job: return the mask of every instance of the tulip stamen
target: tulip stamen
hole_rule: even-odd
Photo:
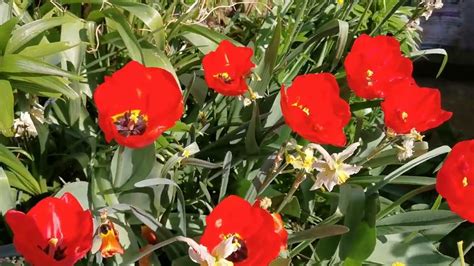
[[[229,84],[232,83],[233,79],[230,76],[228,72],[221,72],[223,73],[218,73],[212,76],[215,78],[219,79],[225,83],[225,84]]]
[[[368,86],[373,86],[373,82],[372,77],[374,73],[373,71],[369,69],[368,71],[367,69],[366,75],[367,73],[366,79],[368,83]]]
[[[224,240],[225,240],[232,237],[233,239],[232,245],[234,245],[236,249],[235,250],[235,251],[225,258],[225,259],[234,263],[241,262],[248,258],[248,250],[244,240],[242,238],[239,234],[229,234],[225,236],[224,235]]]
[[[406,122],[408,117],[408,113],[407,112],[403,112],[401,113],[401,117],[404,123],[405,122]]]
[[[299,103],[299,100],[290,105],[292,106],[295,107],[296,107],[302,111],[308,116],[310,115],[310,111],[309,108]]]
[[[59,240],[56,238],[52,238],[48,241],[48,245],[44,248],[40,248],[42,247],[38,246],[43,252],[52,257],[57,261],[63,260],[66,256],[65,253],[66,247],[62,248],[58,245]]]
[[[128,136],[141,135],[145,133],[147,126],[147,121],[148,119],[146,115],[142,114],[140,110],[130,110],[132,111],[127,111],[123,113],[112,116],[114,123],[118,132],[123,136],[128,137]]]

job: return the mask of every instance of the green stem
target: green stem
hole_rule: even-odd
[[[122,157],[124,150],[124,146],[122,146],[120,145],[118,149],[117,161],[116,168],[115,177],[112,181],[111,183],[115,186],[113,187],[117,187],[117,183],[119,178],[120,178],[122,170]]]
[[[384,217],[388,214],[394,209],[399,206],[406,201],[412,198],[417,195],[434,189],[436,185],[432,184],[434,185],[430,185],[424,186],[409,192],[401,197],[386,208],[382,210],[376,215],[376,219],[378,220]]]
[[[290,190],[283,200],[279,206],[276,211],[276,213],[280,213],[285,206],[289,203],[293,196],[296,191],[301,183],[305,180],[305,173],[306,172],[303,171],[299,172],[295,179],[295,180]]]

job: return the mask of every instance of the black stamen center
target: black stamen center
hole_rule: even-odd
[[[117,129],[117,130],[121,135],[126,137],[136,135],[140,135],[144,134],[145,130],[146,130],[147,124],[145,117],[145,116],[140,113],[135,117],[137,118],[132,119],[132,114],[130,111],[126,112],[122,115],[123,116],[118,117],[114,123]]]
[[[232,262],[236,263],[244,261],[248,256],[248,250],[246,246],[245,241],[236,236],[234,238],[234,243],[239,247],[237,250],[227,257],[225,259]]]
[[[50,252],[51,246],[49,245],[44,248],[40,248],[42,247],[38,246],[39,250],[40,249],[45,253],[48,255],[52,255],[53,257],[56,261],[60,261],[64,259],[66,257],[65,252],[67,248],[67,247],[62,248],[59,246],[57,246],[52,254]]]
[[[110,226],[107,224],[103,224],[100,226],[100,230],[101,234],[105,234],[104,235],[108,233],[111,229],[112,230]]]

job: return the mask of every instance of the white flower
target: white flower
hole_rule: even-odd
[[[413,156],[414,148],[414,139],[409,137],[404,137],[403,142],[402,140],[401,146],[396,146],[398,150],[397,157],[399,161],[403,161]]]
[[[190,246],[188,253],[192,261],[204,266],[232,266],[233,262],[226,260],[226,258],[239,249],[239,245],[234,236],[230,236],[230,237],[223,239],[214,249],[211,254],[205,246],[196,243],[188,242]]]
[[[316,144],[311,144],[314,148],[318,150],[321,154],[323,158],[322,160],[318,160],[313,164],[313,168],[320,172],[316,175],[316,180],[314,184],[311,188],[311,190],[315,190],[320,188],[324,185],[328,191],[332,191],[332,190],[335,185],[339,185],[345,183],[348,178],[352,175],[358,173],[362,167],[355,165],[345,164],[344,160],[348,159],[353,154],[360,144],[359,142],[356,142],[347,147],[346,149],[339,153],[335,153],[331,155],[321,146]]]
[[[290,155],[289,154],[286,158],[287,163],[292,165],[295,169],[304,169],[306,173],[310,173],[313,169],[313,165],[316,160],[314,156],[314,152],[313,148],[307,147],[303,150],[303,154],[297,154],[296,156]]]
[[[13,128],[15,133],[15,137],[20,137],[25,136],[36,137],[38,134],[30,115],[28,112],[20,112],[20,117],[15,119],[14,121]]]
[[[423,5],[426,10],[421,16],[423,16],[428,20],[432,14],[432,12],[436,9],[441,9],[443,6],[442,0],[423,0],[419,3],[422,5]]]

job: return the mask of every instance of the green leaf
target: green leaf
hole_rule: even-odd
[[[436,183],[436,178],[431,177],[419,176],[400,176],[391,181],[390,184],[416,185],[420,185],[424,186],[428,185],[432,185]],[[373,183],[375,183],[385,178],[385,176],[381,175],[383,176],[359,176],[353,177],[348,180],[348,183],[354,184],[369,185]]]
[[[81,79],[81,77],[44,62],[38,59],[25,56],[17,54],[8,54],[0,58],[0,72],[9,73],[7,74],[23,75],[26,73],[34,74],[49,75],[60,76],[77,80]]]
[[[74,47],[74,45],[71,45],[67,42],[55,42],[53,43],[41,43],[37,45],[31,46],[29,46],[22,50],[19,54],[29,57],[35,57],[39,58],[59,53],[66,50],[70,49]]]
[[[153,168],[155,160],[155,150],[154,143],[148,146],[140,149],[118,148],[115,152],[111,164],[112,178],[114,186],[123,189],[126,187],[132,187],[137,182],[146,178]]]
[[[352,254],[352,250],[359,240],[360,234],[357,233],[361,231],[368,231],[366,225],[362,225],[365,212],[365,195],[362,187],[355,185],[345,184],[340,187],[339,208],[344,215],[344,225],[350,229],[349,233],[343,235],[339,245],[339,257],[344,260]]]
[[[334,70],[339,63],[342,58],[344,54],[347,43],[349,31],[349,23],[345,21],[339,20],[338,19],[339,29],[337,43],[336,48],[335,55],[333,60],[331,69]]]
[[[65,23],[72,22],[77,19],[72,16],[65,13],[65,15],[61,17],[55,17],[35,20],[35,21],[28,23],[16,29],[12,32],[12,36],[10,37],[5,50],[5,54],[11,54],[17,51],[21,48],[31,40],[37,36],[44,33],[48,30],[55,27],[59,26]]]
[[[89,209],[90,207],[88,195],[89,187],[89,183],[84,181],[78,181],[76,182],[68,183],[64,184],[61,190],[57,192],[55,196],[57,197],[61,197],[62,196],[66,193],[71,193],[80,203],[83,209]]]
[[[114,29],[118,32],[124,43],[127,48],[130,58],[136,61],[143,63],[143,58],[142,51],[140,47],[139,43],[136,37],[132,31],[126,19],[122,13],[115,8],[108,8],[103,11],[104,15],[109,19],[107,22],[108,26]]]
[[[259,108],[256,102],[254,102],[252,107],[253,107],[252,117],[251,118],[247,131],[245,141],[245,147],[248,154],[257,154],[259,151],[259,146],[257,140],[257,131],[258,133],[260,127],[259,114]]]
[[[237,46],[243,46],[243,45],[232,39],[226,36],[208,28],[203,26],[197,25],[181,25],[181,35],[199,49],[203,54],[207,54],[212,51],[216,49],[218,44],[223,40],[227,40],[231,42]]]
[[[432,242],[425,238],[419,233],[409,244],[403,241],[408,234],[395,234],[386,236],[384,240],[378,238],[375,249],[371,256],[367,260],[367,261],[384,265],[391,265],[395,262],[401,262],[407,265],[448,265],[454,259],[443,255],[438,252]]]
[[[448,54],[445,49],[440,48],[436,48],[434,49],[429,49],[417,51],[413,51],[410,55],[410,57],[421,57],[432,54],[442,55],[443,56],[443,60],[441,64],[438,72],[436,76],[437,79],[442,73],[448,61]]]
[[[162,185],[169,185],[173,186],[177,188],[177,194],[178,196],[177,205],[179,220],[180,218],[179,226],[183,235],[186,235],[186,218],[185,201],[183,193],[180,187],[173,181],[169,179],[161,178],[151,178],[153,179],[149,179],[141,181],[135,184],[136,187],[152,187]]]
[[[337,235],[341,235],[349,232],[349,228],[341,225],[320,225],[309,229],[291,234],[288,237],[288,245],[290,245],[301,242],[307,240],[312,240],[324,238]]]
[[[369,195],[376,192],[381,188],[404,173],[422,163],[442,154],[448,153],[451,149],[447,146],[441,146],[422,155],[408,162],[386,176],[378,182],[372,186],[368,188],[367,193]]]
[[[12,199],[11,189],[7,176],[2,167],[0,167],[0,192],[1,190],[0,197],[0,215],[4,215],[6,211],[7,211],[15,207],[15,202],[13,198]]]
[[[128,11],[137,17],[146,24],[151,31],[153,35],[155,41],[159,49],[163,50],[165,43],[165,30],[162,17],[158,11],[150,6],[141,3],[116,1],[111,1],[116,5]],[[144,55],[145,59],[147,57]]]
[[[7,44],[11,34],[14,28],[18,22],[20,20],[16,17],[15,17],[0,25],[0,55],[3,55]]]
[[[281,19],[276,24],[271,41],[268,47],[265,51],[264,57],[260,61],[258,65],[254,71],[260,78],[260,80],[255,79],[250,83],[250,87],[257,93],[262,94],[266,91],[271,80],[274,75],[274,70],[275,64],[277,60],[278,54],[278,49],[280,44],[282,25]]]
[[[152,50],[153,49],[142,49],[143,53],[145,65],[149,67],[157,67],[162,68],[166,70],[172,74],[175,78],[179,87],[179,81],[174,68],[169,59],[164,53],[156,49]]]
[[[9,151],[6,147],[0,144],[0,163],[4,164],[7,167],[13,172],[14,176],[14,180],[9,179],[11,185],[32,195],[38,195],[42,192],[39,184],[37,181],[23,165],[14,154]]]
[[[223,172],[222,177],[220,190],[219,195],[219,202],[223,200],[226,194],[227,188],[228,185],[230,172],[232,164],[232,153],[229,151],[228,151],[225,156],[223,163]]]
[[[6,136],[12,136],[13,134],[12,130],[14,117],[14,104],[13,91],[10,82],[6,80],[0,80],[0,105],[2,109],[0,112],[0,133]]]
[[[54,76],[9,76],[9,78],[16,89],[35,95],[57,98],[61,96],[61,94],[71,99],[77,99],[79,96],[77,92],[69,86],[66,79]]]
[[[386,235],[400,233],[417,231],[427,229],[434,228],[440,225],[462,223],[464,220],[451,211],[445,210],[422,210],[418,211],[413,211],[405,213],[400,213],[382,219],[377,222],[377,235]]]

